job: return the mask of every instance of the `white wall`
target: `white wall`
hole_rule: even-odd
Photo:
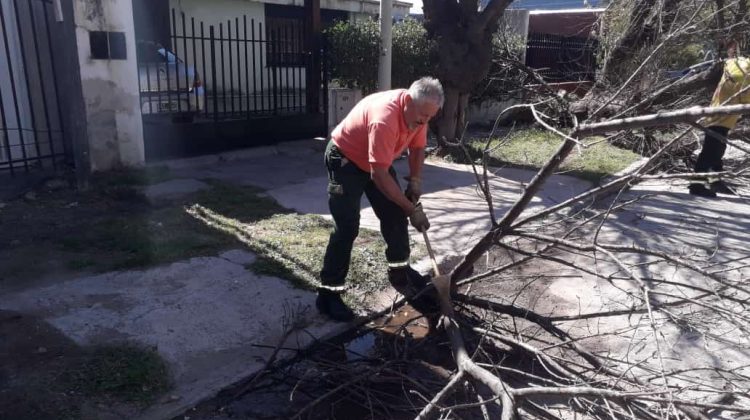
[[[74,0],[76,32],[83,93],[87,113],[89,145],[89,154],[93,171],[106,170],[123,166],[136,166],[144,164],[144,145],[137,73],[136,51],[131,0]],[[111,31],[124,32],[126,36],[127,60],[95,60],[91,58],[89,31]]]

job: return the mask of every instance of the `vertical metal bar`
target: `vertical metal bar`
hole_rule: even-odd
[[[297,45],[295,35],[295,21],[292,21],[288,27],[288,42],[290,46],[289,50],[291,79],[289,102],[291,111],[296,108],[296,77],[298,65],[297,62]]]
[[[329,113],[328,92],[328,75],[329,67],[328,69],[329,61],[328,52],[329,50],[327,42],[325,38],[323,38],[320,43],[321,47],[321,67],[322,77],[321,75],[322,83],[322,95],[323,109],[322,109],[325,132],[326,136],[329,131],[328,122]]]
[[[182,29],[183,39],[183,48],[184,56],[183,62],[185,77],[185,90],[187,106],[187,112],[190,113],[191,112],[190,83],[188,72],[188,58],[187,45],[186,22],[185,13],[181,12]],[[179,67],[177,63],[177,68]]]
[[[28,0],[30,12],[30,17],[36,58],[38,71],[38,75],[42,94],[42,100],[45,119],[47,126],[47,131],[50,150],[50,154],[52,158],[52,164],[54,169],[57,169],[57,164],[54,158],[55,153],[54,150],[54,143],[52,135],[52,125],[51,125],[44,79],[42,76],[42,69],[41,58],[39,50],[39,45],[35,22],[36,20],[33,8],[32,0]],[[45,7],[45,3],[40,3],[41,7]],[[140,77],[139,79],[139,87],[140,85]]]
[[[206,71],[205,37],[204,30],[204,24],[201,20],[200,25],[201,40],[202,58],[203,81],[204,91],[204,102],[205,116],[208,117],[208,80],[208,75]],[[212,90],[215,90],[215,84],[212,85]]]
[[[259,44],[260,44],[259,48],[260,52],[259,57],[260,81],[261,87],[261,110],[265,112],[265,98],[263,93],[265,88],[264,83],[264,57],[267,53],[268,48],[267,43],[267,38],[266,41],[265,47],[264,49],[263,36],[264,35],[263,28],[263,23],[259,21],[259,37],[260,39]]]
[[[57,114],[60,134],[63,142],[63,152],[65,155],[67,146],[66,135],[62,122],[63,120],[59,92],[57,84],[57,74],[54,54],[52,46],[52,39],[49,24],[49,19],[46,4],[42,8],[44,13],[44,17],[46,29],[46,33],[48,42],[48,50],[50,58],[50,62],[51,72],[53,76],[52,79],[53,88],[55,92],[55,101],[57,109]]]
[[[246,15],[243,15],[243,39],[245,58],[245,75],[246,81],[245,85],[246,91],[246,102],[247,110],[246,117],[249,117],[250,111],[250,101],[249,88],[250,84],[249,73],[249,68],[248,49],[247,44],[248,40],[247,35],[247,20]]]
[[[291,59],[292,55],[292,40],[289,33],[289,24],[284,29],[286,52],[285,51],[287,64],[285,69],[286,95],[285,93],[286,106],[285,108],[288,112],[290,109],[290,91],[290,84],[289,73],[291,65],[293,64]]]
[[[215,35],[214,26],[210,24],[209,28],[210,38],[210,49],[212,74],[213,98],[213,106],[214,120],[216,121],[218,118],[218,95],[216,71],[216,65],[215,42]]]
[[[308,112],[312,113],[316,113],[320,111],[320,96],[321,76],[321,59],[320,55],[321,43],[321,33],[322,31],[320,9],[320,0],[304,0],[307,31],[305,37],[308,41],[308,49],[310,53],[310,62],[307,73],[306,88],[307,97],[306,102]]]
[[[252,60],[253,70],[252,74],[253,78],[253,111],[257,112],[258,109],[257,102],[256,65],[256,51],[255,44],[256,46],[255,31],[255,24],[254,19],[251,19],[251,37],[252,41],[251,45],[252,49]],[[262,78],[262,71],[261,73],[260,73]],[[262,87],[262,80],[261,85]]]
[[[291,41],[292,43],[292,52],[294,59],[294,66],[292,69],[292,99],[293,109],[297,110],[297,92],[299,88],[297,81],[298,81],[297,77],[299,76],[299,45],[297,35],[297,23],[291,25],[292,35]]]
[[[144,95],[148,95],[148,92],[144,93],[140,75],[140,70],[142,66],[142,64],[137,60],[136,66],[137,70],[137,74],[139,91],[139,103],[141,104],[143,103]],[[142,109],[142,106],[138,107]]]
[[[172,12],[172,26],[170,31],[171,33],[172,54],[174,54],[175,60],[175,80],[177,96],[177,103],[178,113],[182,113],[181,100],[181,95],[179,79],[178,62],[177,52],[178,38],[176,24],[176,11],[173,7]],[[167,63],[167,85],[169,90],[169,57],[170,51],[165,49],[165,55]],[[168,92],[168,102],[170,99],[170,92]],[[170,110],[171,112],[171,105]]]
[[[4,103],[2,100],[2,87],[0,84],[0,123],[2,123],[2,129],[3,139],[5,140],[4,144],[8,158],[8,163],[11,175],[13,177],[15,170],[12,157],[8,132],[6,116],[4,107]],[[0,22],[0,24],[4,24],[4,22]]]
[[[231,42],[232,42],[231,35],[231,20],[227,20],[227,32],[228,48],[227,48],[229,59],[229,65],[230,87],[230,97],[232,114],[236,113],[235,112],[234,99],[235,90],[234,92],[233,65],[233,58]]]
[[[157,112],[161,112],[160,111],[159,107],[162,101],[162,95],[163,97],[161,86],[160,65],[158,61],[155,63],[157,82]],[[169,96],[167,99],[167,103],[169,103]],[[167,80],[168,82],[168,77]]]
[[[238,108],[239,113],[242,114],[242,107],[243,103],[242,98],[242,93],[241,68],[240,42],[239,23],[239,19],[237,16],[235,19],[235,42],[236,48],[237,78]]]
[[[21,126],[20,114],[18,104],[18,97],[14,79],[14,73],[11,58],[7,32],[5,23],[6,21],[4,11],[2,5],[2,1],[0,1],[0,22],[2,27],[4,44],[9,71],[9,75],[10,81],[17,126],[20,138],[24,169],[28,172],[28,162],[26,158],[25,142],[23,135],[23,130]]]
[[[194,17],[191,17],[191,37],[192,41],[193,61],[194,80],[193,87],[193,91],[195,99],[195,112],[197,116],[200,116],[200,108],[198,87],[195,82],[201,80],[197,70],[198,70],[197,51],[196,44],[195,21]]]
[[[150,62],[146,61],[145,64],[146,68],[147,90],[146,100],[148,101],[149,109],[149,113],[152,114],[153,112],[153,108],[151,99],[151,95],[152,89],[151,91],[150,69]],[[139,77],[140,79],[140,74]],[[158,79],[158,74],[157,77]]]
[[[34,146],[37,155],[37,159],[40,164],[42,163],[41,154],[37,137],[38,132],[33,97],[31,89],[30,79],[28,73],[28,63],[23,34],[23,27],[20,20],[20,9],[17,0],[13,0],[15,10],[15,14],[18,31],[20,48],[21,53],[23,73],[27,90],[32,128],[34,135]],[[20,125],[19,125],[19,129],[23,129]]]
[[[8,158],[8,166],[12,177],[15,173],[15,169],[10,146],[10,141],[8,133],[8,128],[3,98],[2,89],[2,85],[0,85],[0,122],[2,125],[2,129],[3,139],[5,140],[4,144]],[[1,16],[0,25],[3,29],[3,38],[6,39],[5,22],[1,1],[0,4],[0,18]],[[12,76],[13,72],[9,70],[11,85],[13,85],[13,81]],[[10,62],[8,59],[8,64],[10,67]]]
[[[266,21],[266,31],[265,35],[266,39],[266,48],[267,52],[266,57],[266,68],[269,86],[267,97],[268,99],[268,109],[272,114],[275,110],[275,86],[274,67],[276,64],[275,51],[272,32],[273,30],[271,26]]]
[[[222,101],[223,105],[222,112],[225,115],[227,111],[226,100],[226,91],[224,62],[223,33],[223,25],[221,22],[219,25],[219,41],[221,64],[222,96]]]
[[[278,101],[278,71],[280,63],[278,52],[278,28],[272,28],[269,38],[272,47],[271,50],[274,66],[268,66],[272,68],[272,73],[273,81],[272,85],[273,95],[273,114],[277,114],[279,106]]]
[[[306,56],[304,48],[304,24],[299,26],[298,27],[298,34],[297,34],[299,45],[299,61],[300,59],[298,70],[298,84],[299,92],[298,90],[300,112],[304,112],[304,90],[302,85],[304,79],[303,73],[305,68]]]

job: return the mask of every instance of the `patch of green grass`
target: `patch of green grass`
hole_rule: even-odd
[[[203,180],[213,187],[197,192],[188,202],[192,204],[198,204],[227,217],[233,218],[246,223],[252,222],[268,218],[278,214],[292,213],[292,211],[281,206],[272,198],[265,195],[263,190],[255,187],[247,186],[240,187],[223,183],[217,180]]]
[[[156,351],[133,345],[123,345],[119,346],[105,346],[96,348],[84,356],[80,362],[69,368],[65,375],[67,385],[86,395],[115,397],[129,402],[144,403],[150,403],[159,395],[170,389],[172,385],[170,375],[166,364]]]
[[[112,201],[99,190],[93,190],[75,207],[56,206],[52,209],[65,216],[66,223],[47,223],[45,249],[50,254],[62,251],[60,260],[70,270],[84,269],[101,272],[120,269],[142,268],[202,256],[215,255],[227,249],[246,247],[258,255],[258,261],[247,268],[258,273],[287,279],[298,287],[311,289],[317,283],[325,251],[334,224],[319,216],[297,214],[281,206],[260,189],[230,185],[214,180],[206,180],[212,187],[179,199],[156,205],[138,201]],[[382,289],[387,283],[387,265],[385,259],[385,244],[379,233],[363,229],[355,243],[347,283],[365,292]],[[30,253],[21,267],[36,266],[27,262],[38,257],[38,249],[22,247]],[[415,259],[425,255],[424,249],[415,246],[412,252]],[[30,223],[35,218],[29,218],[29,226],[42,228],[40,224]]]
[[[146,199],[138,188],[144,186],[155,184],[166,181],[172,178],[169,168],[165,166],[156,166],[137,169],[124,169],[114,170],[96,174],[92,181],[92,194],[95,195],[117,201],[142,204],[146,202]]]
[[[312,289],[322,267],[323,258],[330,234],[333,229],[333,223],[317,215],[282,214],[265,219],[246,227],[252,233],[245,243],[261,257],[250,268],[255,272],[272,275],[290,280],[299,287]],[[385,244],[379,233],[362,229],[354,245],[347,284],[369,291],[378,290],[385,285],[387,266],[384,255]]]
[[[488,162],[490,166],[510,166],[536,169],[544,165],[557,150],[563,141],[560,137],[546,130],[532,129],[513,131],[508,137],[504,138],[493,139],[489,148],[490,152]],[[559,172],[579,177],[593,182],[624,169],[641,157],[630,151],[612,146],[598,138],[591,138],[584,141],[591,146],[582,148],[581,154],[575,149],[560,167]],[[481,160],[486,140],[477,139],[468,142],[468,148],[474,161]],[[458,148],[447,152],[454,161],[465,163],[467,159],[464,152]]]
[[[212,254],[236,244],[232,239],[216,232],[192,218],[182,207],[173,206],[130,215],[123,215],[108,217],[93,223],[88,229],[79,231],[59,240],[59,244],[64,250],[85,254],[82,258],[74,261],[94,262],[87,265],[100,271],[141,267],[160,264],[203,255]],[[100,258],[90,258],[91,254],[96,255],[105,254]]]
[[[259,274],[273,276],[289,280],[297,287],[311,290],[318,278],[329,237],[333,229],[333,223],[317,215],[300,215],[282,207],[274,200],[264,196],[261,190],[249,187],[235,187],[206,179],[214,187],[196,194],[195,203],[207,210],[200,211],[217,229],[240,237],[242,242],[258,255],[256,262],[247,266],[249,270]],[[354,245],[347,283],[365,291],[380,290],[387,284],[387,264],[385,260],[385,243],[378,232],[362,229]],[[424,249],[418,248],[413,251],[415,258],[425,255]]]
[[[242,241],[259,256],[258,260],[246,268],[256,273],[274,276],[292,281],[298,287],[311,290],[318,280],[330,234],[333,229],[333,223],[317,215],[284,214],[274,216],[249,225],[239,224],[227,219],[217,220],[217,224],[227,230],[242,229],[249,234]],[[387,284],[387,263],[385,259],[386,244],[378,232],[365,229],[361,229],[353,247],[347,284],[364,293],[382,290]],[[426,254],[422,246],[412,246],[412,261],[420,258]]]

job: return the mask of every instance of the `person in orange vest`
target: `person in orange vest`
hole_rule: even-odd
[[[366,195],[380,223],[380,230],[387,246],[388,276],[392,285],[407,296],[427,285],[428,279],[409,266],[410,249],[407,219],[420,233],[431,227],[420,203],[422,172],[428,124],[444,103],[443,87],[437,79],[425,77],[414,82],[409,89],[397,89],[375,93],[362,99],[333,131],[325,152],[325,162],[328,173],[328,195],[329,207],[335,226],[329,240],[320,274],[321,283],[316,301],[317,310],[334,320],[345,322],[354,318],[354,313],[342,300],[353,244],[359,230],[361,197]],[[408,186],[403,193],[392,163],[407,150],[409,167]]]
[[[738,55],[738,44],[734,39],[727,43],[728,59],[725,61],[723,75],[712,97],[711,106],[715,106],[739,104],[750,104],[750,59]],[[735,127],[741,116],[737,115],[707,117],[701,123],[705,128],[705,136],[703,145],[694,168],[696,173],[717,172],[723,171],[723,157],[727,147],[726,139],[730,131]],[[694,182],[689,185],[689,192],[694,195],[712,198],[716,197],[718,193],[735,195],[734,191],[722,180],[709,178],[702,182]]]

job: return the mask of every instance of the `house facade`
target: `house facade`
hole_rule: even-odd
[[[337,20],[354,20],[378,16],[379,2],[369,0],[0,0],[3,16],[0,47],[0,176],[24,174],[74,164],[78,173],[141,165],[148,161],[199,154],[326,134],[325,63],[321,55],[320,29]],[[396,1],[393,15],[407,16],[410,4]]]

